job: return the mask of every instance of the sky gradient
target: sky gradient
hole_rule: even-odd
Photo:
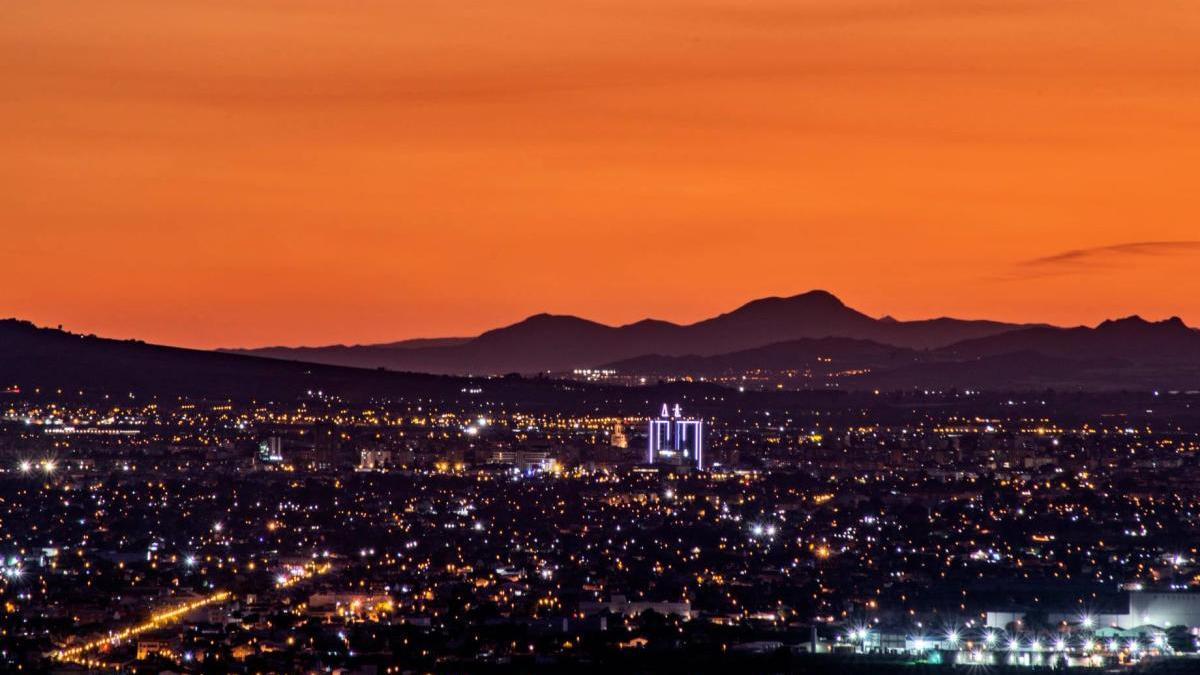
[[[198,347],[381,342],[416,336],[468,335],[545,310],[620,324],[648,316],[691,322],[757,297],[825,288],[860,310],[907,319],[941,315],[1078,324],[1134,313],[1200,322],[1200,6],[1188,1],[906,0],[358,0],[110,0],[103,2],[41,0],[0,6],[0,56],[6,72],[0,102],[0,313],[86,332]]]

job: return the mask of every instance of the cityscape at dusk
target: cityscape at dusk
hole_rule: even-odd
[[[1200,158],[1200,7],[1173,0],[1061,2],[1010,0],[513,0],[509,2],[256,0],[38,0],[0,8],[5,91],[0,104],[0,674],[835,673],[845,675],[1200,672],[1200,209],[1192,176]]]

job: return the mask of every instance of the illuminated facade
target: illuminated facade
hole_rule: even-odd
[[[282,446],[282,438],[275,436],[270,436],[260,441],[258,451],[258,457],[259,461],[267,463],[278,463],[283,461]]]
[[[682,465],[692,465],[701,470],[705,469],[703,454],[703,423],[700,419],[683,418],[681,407],[677,403],[673,407],[663,404],[660,416],[649,421],[648,426],[648,464],[663,463]]]

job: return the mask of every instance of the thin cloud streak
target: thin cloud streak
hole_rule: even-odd
[[[1020,280],[1075,273],[1098,267],[1108,267],[1120,265],[1122,261],[1137,258],[1176,256],[1200,253],[1200,240],[1178,240],[1174,241],[1159,241],[1129,242],[1111,245],[1067,250],[1054,254],[1030,259],[1017,263],[1017,269],[1003,278],[1009,280]]]
[[[1070,264],[1084,264],[1115,255],[1136,256],[1150,256],[1173,255],[1200,251],[1200,241],[1166,241],[1132,242],[1106,246],[1069,250],[1057,254],[1032,259],[1024,262],[1024,266],[1040,266]]]

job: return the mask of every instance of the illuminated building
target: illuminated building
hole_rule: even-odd
[[[263,439],[259,444],[258,453],[259,461],[270,463],[277,463],[283,461],[282,446],[282,439],[277,436],[271,436]]]
[[[681,407],[677,404],[671,407],[664,403],[659,417],[650,420],[648,424],[648,464],[665,463],[680,465],[693,465],[698,469],[704,469],[703,450],[703,424],[702,420],[683,417]]]
[[[369,449],[365,449],[360,452],[360,462],[357,469],[367,471],[378,470],[382,470],[386,469],[392,465],[393,459],[391,450]]]
[[[624,449],[628,447],[628,439],[622,424],[618,423],[614,428],[611,435],[611,445],[616,448]]]

